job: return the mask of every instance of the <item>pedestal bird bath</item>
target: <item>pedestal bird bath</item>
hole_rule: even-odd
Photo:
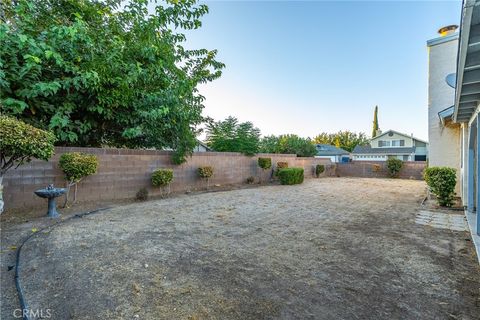
[[[36,195],[42,198],[47,198],[48,200],[48,207],[47,216],[54,218],[60,216],[56,209],[56,202],[55,198],[58,197],[66,192],[66,188],[55,188],[52,183],[45,188],[44,189],[40,189],[34,192]]]

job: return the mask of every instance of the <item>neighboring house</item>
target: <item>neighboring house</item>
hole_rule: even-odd
[[[350,160],[350,153],[347,151],[343,149],[327,144],[316,144],[317,153],[315,157],[316,158],[330,159],[330,161],[334,163],[345,162],[349,162]]]
[[[194,149],[193,151],[196,152],[207,152],[212,151],[206,144],[199,140],[197,140],[197,145]]]
[[[358,161],[385,161],[389,158],[397,158],[403,161],[426,161],[428,157],[428,143],[415,137],[392,130],[389,130],[384,133],[380,133],[370,141],[368,145],[361,146],[359,145],[355,147],[352,153],[353,160]]]

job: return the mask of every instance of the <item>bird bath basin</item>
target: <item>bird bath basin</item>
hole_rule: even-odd
[[[47,198],[48,200],[48,207],[47,216],[48,216],[52,218],[58,217],[61,215],[57,212],[56,207],[56,202],[55,198],[58,197],[66,192],[66,188],[56,188],[51,184],[44,189],[40,189],[34,192],[36,195],[42,198]]]

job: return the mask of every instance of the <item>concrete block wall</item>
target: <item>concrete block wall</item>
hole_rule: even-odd
[[[337,164],[336,171],[337,176],[342,177],[348,176],[351,177],[365,177],[376,178],[374,177],[383,178],[388,177],[388,171],[385,161],[367,161],[369,162],[361,161],[347,163],[341,163]],[[409,161],[407,162],[403,162],[403,166],[399,174],[399,178],[406,179],[410,179],[423,180],[423,172],[426,167],[426,162],[414,161]]]
[[[58,187],[63,187],[65,183],[62,172],[58,166],[58,161],[61,154],[65,152],[82,152],[98,155],[99,165],[97,174],[88,177],[79,184],[77,196],[78,201],[106,201],[120,199],[133,199],[140,188],[147,187],[151,196],[160,195],[160,190],[152,187],[150,182],[151,174],[156,168],[172,168],[174,172],[174,181],[171,186],[171,192],[181,192],[205,189],[206,183],[197,176],[197,169],[201,166],[214,166],[214,177],[210,180],[210,184],[231,185],[244,183],[248,177],[253,176],[257,179],[261,176],[263,181],[269,178],[270,172],[264,172],[258,167],[257,162],[258,157],[271,157],[274,167],[278,161],[287,161],[290,167],[303,167],[305,171],[305,178],[313,178],[316,164],[325,164],[327,170],[323,175],[335,176],[335,166],[328,159],[306,158],[298,158],[294,155],[274,154],[261,154],[251,157],[236,153],[197,152],[182,165],[176,165],[171,162],[171,153],[167,151],[91,148],[74,148],[56,147],[55,156],[47,162],[35,160],[15,170],[10,170],[4,178],[4,197],[6,208],[28,208],[45,206],[45,201],[34,195],[34,191],[51,183]]]

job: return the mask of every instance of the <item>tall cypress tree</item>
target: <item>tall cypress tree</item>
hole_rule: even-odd
[[[374,114],[373,127],[372,134],[372,138],[374,138],[377,134],[378,129],[379,131],[378,120],[378,106],[375,106]]]

